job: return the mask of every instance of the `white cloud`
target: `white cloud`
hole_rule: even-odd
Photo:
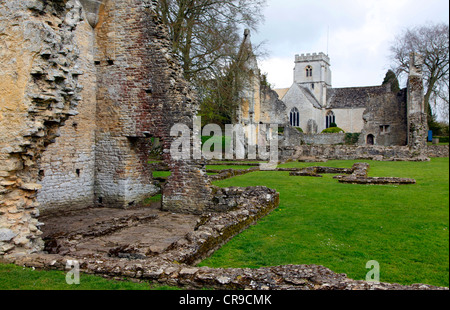
[[[381,83],[385,73],[390,66],[389,55],[389,44],[404,28],[422,24],[428,21],[448,21],[448,0],[389,0],[317,0],[313,1],[293,0],[268,0],[269,6],[266,12],[266,23],[253,38],[258,42],[268,40],[267,49],[271,56],[262,61],[260,65],[263,72],[267,72],[269,81],[279,87],[289,87],[292,83],[292,72],[295,54],[314,52],[327,52],[327,46],[332,65],[334,87],[343,87],[373,85],[377,85]],[[330,35],[327,41],[327,31],[328,27]]]
[[[291,86],[293,82],[294,55],[291,57],[283,58],[273,57],[266,60],[261,61],[259,64],[262,73],[268,73],[268,79],[271,84],[273,88],[287,88]]]

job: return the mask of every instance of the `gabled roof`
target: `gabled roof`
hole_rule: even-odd
[[[327,90],[327,108],[332,109],[357,108],[363,108],[367,107],[368,102],[371,97],[380,95],[387,92],[386,86],[372,86],[370,87],[361,87],[339,88],[332,88]]]
[[[289,100],[285,97],[287,97],[289,93],[289,97],[293,96],[291,95],[297,96],[299,95],[304,97],[314,108],[321,109],[323,108],[319,102],[310,90],[306,87],[304,87],[296,83],[293,83],[293,84],[290,88],[286,89],[282,89],[274,90],[278,93],[281,100]],[[298,101],[297,97],[295,100]],[[293,95],[296,94],[298,95]],[[280,96],[283,95],[282,97]]]
[[[324,108],[322,106],[316,98],[308,88],[306,87],[301,86],[297,84],[294,84],[298,86],[305,96],[315,108],[320,109]]]

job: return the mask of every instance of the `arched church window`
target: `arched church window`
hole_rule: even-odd
[[[312,74],[313,70],[311,66],[307,66],[306,69],[306,77],[312,77]]]
[[[298,109],[294,107],[291,111],[290,114],[290,125],[294,127],[300,127],[300,114]]]
[[[330,111],[329,111],[326,116],[326,128],[330,128],[333,123],[336,124],[336,118],[334,112]]]

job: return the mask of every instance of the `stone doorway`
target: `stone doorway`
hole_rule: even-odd
[[[374,145],[375,143],[375,139],[374,135],[370,134],[367,136],[367,145]]]

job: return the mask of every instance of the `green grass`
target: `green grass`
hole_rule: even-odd
[[[200,266],[223,267],[256,267],[290,264],[316,264],[325,266],[338,273],[346,273],[350,278],[364,280],[368,271],[365,267],[368,260],[377,260],[381,267],[381,281],[402,284],[423,283],[449,287],[449,159],[434,159],[430,162],[380,162],[368,161],[371,166],[369,176],[387,177],[391,176],[416,178],[417,185],[387,186],[340,184],[330,175],[324,175],[324,178],[290,177],[288,172],[257,172],[214,183],[219,186],[267,186],[280,192],[280,207],[258,223],[233,239],[210,258],[202,262]],[[338,167],[351,167],[356,161],[332,161],[318,165]],[[305,167],[319,164],[309,163],[287,163],[281,167]]]
[[[245,170],[253,167],[255,166],[237,165],[208,165],[207,168],[209,170],[227,170],[231,169],[236,170]]]
[[[143,205],[149,205],[155,202],[158,202],[162,200],[162,194],[157,194],[157,195],[147,198],[143,201]]]
[[[101,277],[92,275],[80,274],[80,285],[70,285],[66,283],[66,273],[61,271],[46,271],[12,265],[0,264],[0,290],[167,290],[174,289],[173,287],[149,285],[148,283],[139,283],[128,281],[109,280]]]
[[[381,281],[402,284],[423,283],[449,287],[449,159],[434,159],[430,162],[379,162],[367,161],[371,164],[370,176],[389,177],[411,177],[417,180],[417,185],[393,186],[381,186],[340,184],[328,174],[324,178],[290,177],[288,172],[256,172],[213,183],[219,186],[253,186],[260,185],[274,188],[280,192],[280,207],[258,223],[234,238],[211,257],[199,265],[215,267],[257,267],[290,264],[316,264],[325,266],[338,273],[346,273],[350,278],[363,280],[368,271],[365,267],[368,260],[378,260],[381,268]],[[173,289],[166,286],[150,286],[150,284],[108,280],[98,276],[81,274],[81,284],[69,286],[65,281],[65,273],[58,271],[41,271],[10,265],[0,265],[0,290],[128,290]],[[331,161],[326,163],[286,163],[281,167],[301,167],[314,166],[351,167],[356,161]],[[223,166],[227,169],[235,166]]]

